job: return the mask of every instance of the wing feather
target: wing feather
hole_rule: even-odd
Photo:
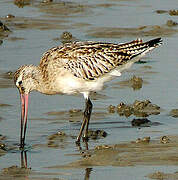
[[[92,41],[84,42],[77,42],[65,44],[66,45],[56,47],[49,50],[44,54],[40,62],[40,66],[43,72],[44,76],[48,76],[49,72],[48,71],[48,67],[50,62],[56,65],[52,68],[57,68],[62,67],[69,71],[75,76],[79,78],[82,78],[86,80],[94,80],[107,73],[111,72],[119,66],[125,64],[134,57],[144,52],[148,52],[149,49],[157,47],[161,43],[161,39],[158,38],[144,43],[143,44],[142,40],[136,40],[128,43],[122,44],[103,43],[99,42],[90,42]]]

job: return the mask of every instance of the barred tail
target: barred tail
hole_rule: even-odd
[[[131,55],[130,59],[132,59],[138,56],[138,57],[142,57],[143,56],[150,51],[159,46],[162,44],[162,39],[160,38],[155,38],[157,39],[153,39],[144,43],[140,44],[140,47],[134,51],[133,52]]]
[[[162,39],[161,38],[158,38],[145,42],[146,45],[147,43],[149,47],[157,47],[162,44]]]

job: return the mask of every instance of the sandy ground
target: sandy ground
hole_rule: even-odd
[[[164,136],[159,139],[155,140],[151,140],[150,137],[145,137],[141,139],[137,139],[137,140],[120,144],[108,145],[103,145],[97,146],[93,149],[89,150],[87,146],[82,150],[82,147],[77,147],[80,149],[80,153],[74,154],[68,154],[68,156],[82,156],[78,160],[64,165],[47,167],[45,168],[50,169],[69,169],[82,168],[87,169],[87,173],[91,167],[98,166],[117,166],[122,167],[143,165],[146,166],[178,166],[178,156],[177,152],[178,144],[178,136],[174,136]],[[15,179],[26,179],[24,178],[34,179],[33,176],[38,175],[34,171],[26,167],[25,157],[22,157],[21,167],[16,166],[12,166],[8,168],[5,168],[2,170],[0,179],[11,179],[12,177]],[[178,172],[172,173],[155,172],[146,176],[152,179],[178,179]],[[5,153],[1,149],[0,154],[2,155]],[[46,173],[42,173],[43,176]],[[47,175],[51,175],[50,173]]]

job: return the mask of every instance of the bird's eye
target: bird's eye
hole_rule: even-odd
[[[19,86],[22,84],[22,81],[20,81],[18,82]]]
[[[22,89],[20,90],[25,91],[25,88],[23,87],[20,88]]]

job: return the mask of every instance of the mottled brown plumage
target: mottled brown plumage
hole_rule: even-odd
[[[62,46],[56,47],[49,50],[44,54],[40,62],[40,66],[43,72],[44,78],[47,78],[49,72],[48,67],[49,61],[53,61],[53,63],[56,63],[57,68],[62,66],[66,69],[70,71],[74,76],[88,80],[93,80],[114,69],[118,66],[122,65],[126,63],[131,59],[133,55],[139,54],[149,48],[149,43],[143,43],[142,40],[136,40],[129,43],[121,44],[104,43],[96,42],[77,42],[66,44]]]
[[[120,76],[122,71],[130,67],[133,63],[137,61],[148,52],[161,44],[162,41],[160,37],[146,42],[142,42],[142,40],[135,40],[131,42],[122,44],[104,43],[87,41],[89,42],[81,42],[67,43],[67,44],[49,49],[42,57],[39,66],[29,65],[25,65],[20,67],[14,74],[14,81],[21,94],[22,102],[25,102],[25,97],[28,102],[28,95],[31,91],[36,90],[42,93],[47,94],[67,94],[82,93],[86,101],[86,108],[84,114],[84,118],[79,135],[77,138],[77,142],[79,142],[84,128],[86,123],[86,130],[84,136],[87,137],[88,128],[90,116],[92,108],[92,104],[89,98],[89,93],[93,91],[98,91],[102,89],[105,82],[110,80],[116,76]],[[24,138],[22,138],[22,127],[21,129],[21,146],[24,146],[25,132],[24,133]],[[22,119],[24,118],[24,113],[25,109],[22,106]],[[21,127],[23,123],[26,124],[23,120],[21,120]]]

